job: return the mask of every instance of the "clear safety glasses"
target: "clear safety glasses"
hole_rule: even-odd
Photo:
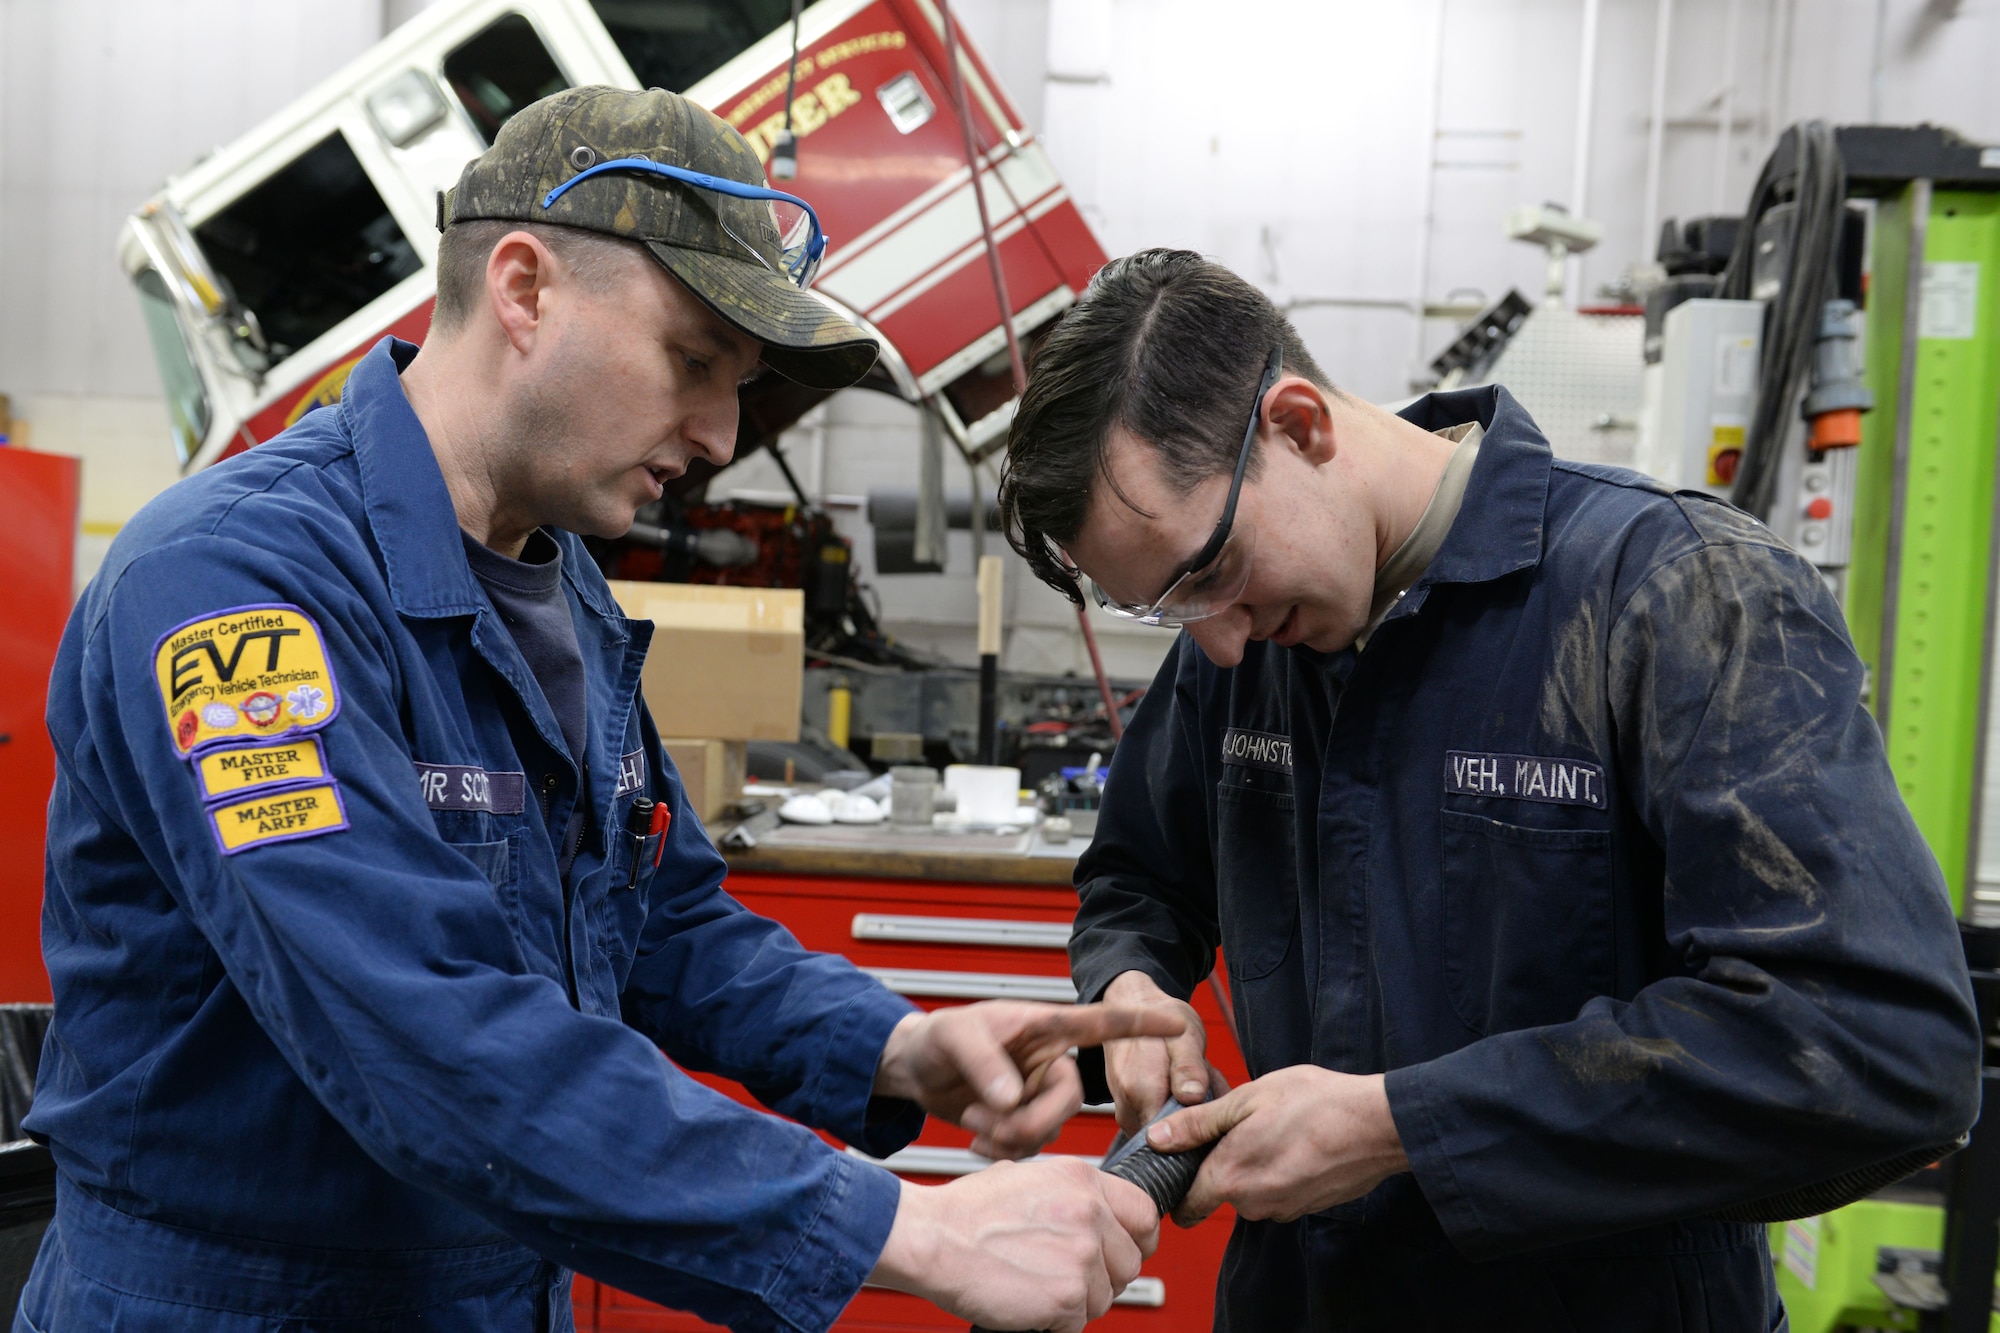
[[[1092,579],[1091,591],[1098,605],[1113,615],[1155,626],[1176,628],[1214,616],[1232,604],[1248,584],[1256,536],[1254,527],[1236,528],[1234,520],[1247,465],[1261,419],[1263,400],[1280,375],[1282,347],[1274,347],[1266,360],[1235,467],[1224,510],[1208,542],[1171,582],[1165,592],[1150,606],[1117,601]]]
[[[809,287],[823,259],[828,242],[813,208],[802,199],[788,193],[636,157],[613,159],[590,167],[549,191],[541,203],[546,210],[567,191],[585,179],[613,172],[635,172],[653,174],[736,199],[769,202],[779,241],[779,262],[785,276],[802,289]],[[772,269],[771,258],[731,228],[719,209],[716,216],[724,232],[767,269]]]

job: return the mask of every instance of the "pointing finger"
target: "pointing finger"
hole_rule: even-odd
[[[1185,1018],[1169,1009],[1157,1006],[1144,1007],[1102,1003],[1096,1003],[1065,1008],[1054,1007],[1031,1022],[1029,1029],[1035,1036],[1061,1038],[1073,1045],[1094,1046],[1110,1041],[1141,1037],[1176,1037],[1186,1030]]]

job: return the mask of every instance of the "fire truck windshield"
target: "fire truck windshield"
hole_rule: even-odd
[[[192,459],[206,436],[211,420],[210,407],[202,379],[195,366],[175,308],[161,275],[151,267],[141,270],[135,278],[143,315],[162,381],[176,450],[183,466]]]
[[[594,9],[642,86],[683,92],[748,47],[790,21],[790,0],[634,0],[591,0]]]
[[[421,261],[341,132],[336,131],[194,228],[201,250],[235,302],[254,314],[268,343],[273,366],[422,268]]]

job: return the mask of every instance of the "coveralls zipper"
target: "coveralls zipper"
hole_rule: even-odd
[[[559,857],[570,866],[559,875],[563,908],[561,927],[562,958],[565,986],[571,1006],[580,1010],[580,1000],[576,981],[572,934],[572,875],[575,853],[580,849],[582,826],[580,820],[573,846],[565,843],[566,853]],[[545,774],[541,786],[540,798],[545,827],[551,817],[553,798],[559,782],[557,775],[552,772]]]

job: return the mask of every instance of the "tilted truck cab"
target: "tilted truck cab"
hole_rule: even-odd
[[[931,0],[818,0],[800,18],[796,77],[786,0],[449,0],[431,7],[278,114],[171,180],[127,221],[119,255],[141,298],[183,469],[193,471],[274,436],[315,406],[336,401],[349,368],[385,332],[420,343],[434,302],[437,198],[516,109],[564,87],[593,83],[678,90],[739,128],[767,162],[786,120],[787,87],[798,158],[797,177],[777,184],[813,202],[832,243],[813,290],[882,338],[884,354],[865,384],[930,408],[962,451],[982,457],[1001,447],[1015,396],[946,57],[942,16]],[[1061,314],[1105,257],[1042,150],[976,52],[961,41],[959,54],[980,160],[979,178],[1023,339]],[[738,457],[772,438],[825,396],[767,375],[745,389]],[[706,482],[698,467],[682,486]]]

